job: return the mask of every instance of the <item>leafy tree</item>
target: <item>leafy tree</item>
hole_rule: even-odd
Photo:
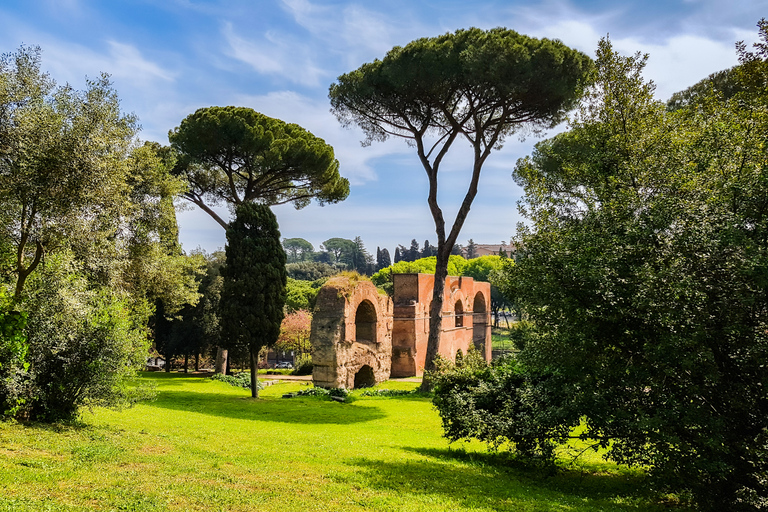
[[[302,238],[283,239],[283,247],[286,253],[288,262],[293,263],[304,261],[313,253],[314,249],[313,245],[309,242]]]
[[[228,225],[211,207],[224,203],[231,207],[248,202],[257,202],[270,205],[293,203],[296,208],[303,208],[315,197],[321,204],[340,202],[349,195],[349,181],[339,175],[338,164],[331,146],[299,126],[271,118],[245,107],[204,107],[186,117],[169,135],[171,146],[182,156],[174,171],[189,185],[183,197],[204,210],[226,230]],[[220,351],[216,360],[223,361],[228,356]]]
[[[37,268],[45,254],[61,247],[69,247],[85,239],[90,240],[99,235],[114,234],[110,220],[117,217],[126,199],[123,188],[128,171],[127,164],[136,125],[135,117],[120,114],[118,98],[106,74],[88,82],[86,91],[77,91],[68,86],[57,87],[52,79],[40,70],[40,49],[36,47],[21,47],[17,52],[0,56],[0,231],[0,237],[13,244],[15,284],[13,300],[21,300],[26,281]]]
[[[520,422],[535,421],[544,429],[553,417],[559,427],[570,428],[585,420],[581,437],[607,449],[607,457],[619,463],[647,468],[654,482],[663,490],[689,490],[702,510],[759,510],[767,501],[768,433],[768,371],[765,363],[768,356],[768,297],[765,293],[768,230],[765,140],[768,136],[768,117],[758,92],[728,100],[709,95],[697,98],[691,106],[669,113],[653,97],[653,86],[641,79],[646,56],[620,57],[605,39],[599,45],[597,84],[570,131],[538,144],[532,157],[519,162],[514,177],[525,189],[524,208],[532,224],[520,237],[526,253],[509,270],[504,291],[524,308],[535,327],[518,358],[528,376],[520,393],[543,396],[534,415],[520,417]],[[763,45],[755,56],[741,56],[754,63],[752,78],[765,70],[767,53]],[[766,41],[765,24],[761,36]]]
[[[25,374],[29,368],[29,364],[27,360],[28,344],[25,329],[27,322],[27,314],[17,310],[13,306],[12,301],[7,297],[4,289],[0,286],[0,411],[9,416],[15,416],[24,404],[25,390]]]
[[[23,405],[19,413],[31,419],[42,421],[72,420],[82,407],[97,406],[119,407],[127,405],[147,396],[146,389],[133,387],[131,382],[139,368],[146,362],[148,343],[143,322],[137,323],[127,303],[128,296],[125,292],[104,287],[94,288],[82,274],[76,271],[80,265],[70,254],[63,251],[46,257],[46,264],[31,276],[30,292],[25,306],[29,312],[27,334],[29,367],[23,376],[24,384],[21,398]]]
[[[261,348],[273,346],[278,338],[284,313],[286,279],[285,262],[286,257],[282,247],[276,219],[268,206],[249,203],[237,205],[235,220],[227,231],[226,264],[222,269],[223,283],[220,305],[220,309],[223,344],[229,348],[247,350],[250,355],[252,397],[258,398],[257,372],[258,368],[258,354]]]
[[[310,343],[310,339],[312,315],[306,310],[296,310],[286,315],[282,322],[281,327],[280,335],[277,342],[276,349],[283,351],[294,351],[299,354],[309,354],[311,349]]]
[[[322,204],[340,202],[349,194],[349,180],[340,176],[332,147],[299,126],[268,117],[248,108],[230,106],[201,108],[188,116],[169,135],[171,145],[182,157],[175,171],[186,180],[188,188],[183,197],[200,207],[227,230],[227,224],[211,207],[219,204],[236,205],[248,202],[257,202],[270,205],[292,203],[298,208],[304,208],[314,197]]]
[[[312,311],[315,306],[316,300],[320,287],[325,283],[326,279],[321,279],[314,281],[298,280],[288,277],[287,282],[285,307],[287,312],[290,313],[297,311],[304,310]]]
[[[401,251],[399,245],[395,250],[394,263],[398,263],[398,262],[402,261]]]
[[[369,275],[373,273],[373,259],[366,249],[360,235],[354,238],[354,248],[351,254],[351,267],[359,273],[363,275]]]
[[[333,261],[336,263],[342,263],[349,266],[352,265],[353,255],[356,250],[356,245],[354,241],[341,238],[332,238],[325,241],[321,244],[321,248],[333,255]]]
[[[579,98],[591,60],[585,55],[569,48],[557,40],[535,39],[501,28],[484,31],[474,28],[436,37],[416,40],[403,47],[395,47],[381,60],[376,60],[340,77],[330,88],[332,110],[343,125],[357,124],[366,132],[366,142],[383,140],[393,135],[404,138],[415,147],[429,181],[428,203],[435,225],[437,237],[437,267],[425,369],[434,369],[433,361],[438,352],[444,286],[449,258],[476,194],[481,170],[492,150],[501,146],[507,136],[518,131],[534,131],[557,124]],[[448,151],[459,137],[465,139],[472,146],[473,158],[470,182],[453,224],[447,233],[444,216],[437,199],[439,168]]]

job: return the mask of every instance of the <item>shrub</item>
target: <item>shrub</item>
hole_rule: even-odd
[[[107,288],[91,289],[84,278],[75,272],[73,266],[63,260],[50,262],[36,276],[31,297],[25,305],[29,311],[28,334],[28,356],[29,366],[24,376],[26,380],[24,404],[19,413],[32,419],[43,421],[73,420],[82,406],[124,407],[153,395],[148,388],[133,386],[132,380],[145,362],[148,346],[145,330],[138,326],[129,308],[127,298]]]
[[[295,359],[294,366],[294,370],[290,373],[293,375],[311,375],[313,370],[313,365],[312,358],[310,354],[301,354]]]
[[[224,382],[232,386],[239,387],[246,389],[251,389],[251,377],[249,372],[241,372],[233,375],[215,374],[211,377],[212,380]],[[261,381],[257,381],[258,390],[263,390],[264,385]]]
[[[537,378],[528,374],[513,356],[501,357],[488,365],[477,351],[471,350],[456,364],[444,359],[438,361],[437,370],[427,375],[434,385],[434,403],[441,417],[445,436],[452,442],[462,439],[476,439],[486,443],[494,450],[509,442],[509,447],[525,458],[549,463],[553,461],[555,447],[566,440],[573,425],[559,418],[546,404],[560,403],[556,398],[544,396],[536,384]]]

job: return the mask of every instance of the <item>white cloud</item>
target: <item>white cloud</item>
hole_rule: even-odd
[[[257,41],[246,39],[236,34],[231,23],[226,23],[222,31],[229,46],[230,56],[247,64],[260,73],[268,75],[276,75],[292,82],[312,87],[317,86],[330,75],[325,71],[315,64],[310,45],[292,42],[286,34],[270,33],[265,34],[262,41]]]

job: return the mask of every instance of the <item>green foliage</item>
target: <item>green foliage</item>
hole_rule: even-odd
[[[388,389],[366,389],[361,392],[361,396],[386,397],[394,397],[411,396],[416,394],[416,391],[412,390],[404,390],[400,389],[396,390]]]
[[[29,367],[27,360],[28,348],[27,338],[24,331],[26,326],[28,317],[26,313],[15,310],[4,289],[0,286],[0,412],[6,415],[13,416],[17,414],[24,402],[24,377]]]
[[[326,279],[321,279],[313,282],[293,279],[288,276],[287,281],[285,305],[288,313],[303,310],[311,311],[314,309],[318,293],[320,288]]]
[[[292,238],[290,239],[284,239],[282,243],[287,256],[288,263],[294,263],[307,260],[313,253],[314,249],[313,244],[302,238]]]
[[[647,468],[658,488],[691,491],[701,510],[757,510],[768,500],[765,475],[768,470],[768,398],[764,391],[768,385],[768,299],[765,294],[768,237],[766,144],[768,122],[764,103],[738,95],[731,101],[708,95],[697,99],[694,105],[669,114],[653,97],[653,86],[641,80],[645,56],[620,57],[605,39],[599,45],[597,81],[571,130],[536,146],[533,157],[519,161],[514,177],[525,189],[524,209],[531,222],[519,241],[525,252],[515,266],[509,266],[502,290],[519,303],[534,324],[518,357],[532,387],[546,391],[540,405],[543,421],[554,416],[570,427],[582,416],[587,424],[581,436],[609,449],[605,455],[618,463]]]
[[[220,325],[222,329],[222,340],[224,347],[249,351],[251,355],[251,381],[256,383],[256,356],[261,348],[273,346],[279,337],[286,295],[285,253],[280,243],[280,235],[275,217],[268,206],[249,203],[237,205],[235,218],[227,231],[226,263],[221,272],[223,280],[220,303]],[[252,386],[253,397],[257,397],[257,390]]]
[[[248,108],[230,106],[201,108],[188,116],[169,135],[172,147],[182,155],[174,172],[187,182],[189,187],[184,197],[202,208],[222,224],[227,226],[208,206],[222,203],[232,205],[248,202],[258,202],[269,205],[293,203],[296,208],[303,208],[315,197],[321,204],[343,201],[349,193],[349,180],[340,176],[332,147],[299,126],[268,117]]]
[[[65,257],[49,258],[44,267],[34,276],[31,297],[25,305],[29,315],[27,335],[29,368],[25,374],[26,386],[23,406],[19,413],[29,418],[42,421],[70,420],[76,417],[82,408],[95,406],[124,407],[151,396],[151,391],[131,385],[137,370],[144,366],[148,347],[145,328],[137,324],[128,304],[126,295],[106,288],[92,289],[85,278],[77,273],[77,264]]]
[[[541,404],[550,404],[554,397],[549,394],[554,390],[547,387],[534,385],[531,373],[522,368],[516,359],[509,357],[497,358],[489,365],[477,351],[469,350],[466,356],[453,363],[444,359],[439,360],[436,371],[427,375],[434,387],[434,403],[442,419],[445,436],[452,442],[462,439],[476,439],[486,443],[495,450],[508,442],[522,457],[539,459],[543,463],[552,463],[557,445],[566,441],[572,427],[578,426],[579,418],[563,418]]]
[[[382,269],[373,275],[371,279],[376,286],[387,288],[387,284],[391,289],[392,274],[409,273],[416,273],[435,274],[437,257],[432,256],[425,258],[420,258],[414,261],[408,261],[402,260],[388,267]],[[456,255],[450,255],[447,272],[452,276],[459,276],[463,275],[468,262],[463,257]]]
[[[77,91],[67,85],[59,87],[40,68],[40,48],[22,46],[16,53],[1,55],[0,60],[0,206],[0,240],[13,246],[13,268],[16,278],[13,300],[21,301],[26,281],[39,265],[44,255],[63,247],[83,248],[81,253],[99,254],[115,246],[108,243],[128,204],[126,181],[129,174],[128,158],[136,130],[136,118],[120,114],[118,97],[106,74],[87,82],[87,90]]]
[[[249,373],[245,372],[241,372],[233,375],[215,374],[210,378],[213,380],[223,382],[235,387],[250,389],[251,387],[251,378]],[[262,382],[257,381],[258,389],[261,390],[265,388]]]
[[[305,281],[316,282],[325,278],[331,277],[339,273],[342,269],[338,268],[327,263],[313,261],[313,262],[306,261],[297,263],[290,263],[286,265],[286,270],[289,278],[301,281]]]
[[[343,388],[332,388],[312,387],[310,388],[303,389],[296,393],[296,396],[303,396],[340,397],[345,398],[349,395],[349,391]]]
[[[302,353],[297,356],[294,361],[294,368],[291,374],[300,376],[305,375],[311,375],[313,370],[313,364],[311,354],[307,353]]]

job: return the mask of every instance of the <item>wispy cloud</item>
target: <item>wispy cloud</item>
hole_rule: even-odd
[[[260,73],[268,75],[275,75],[291,82],[311,87],[317,86],[328,79],[330,75],[316,64],[310,45],[293,41],[291,37],[282,33],[268,32],[259,40],[247,39],[238,35],[231,23],[224,23],[223,34],[229,46],[228,53],[234,58],[247,64]]]

